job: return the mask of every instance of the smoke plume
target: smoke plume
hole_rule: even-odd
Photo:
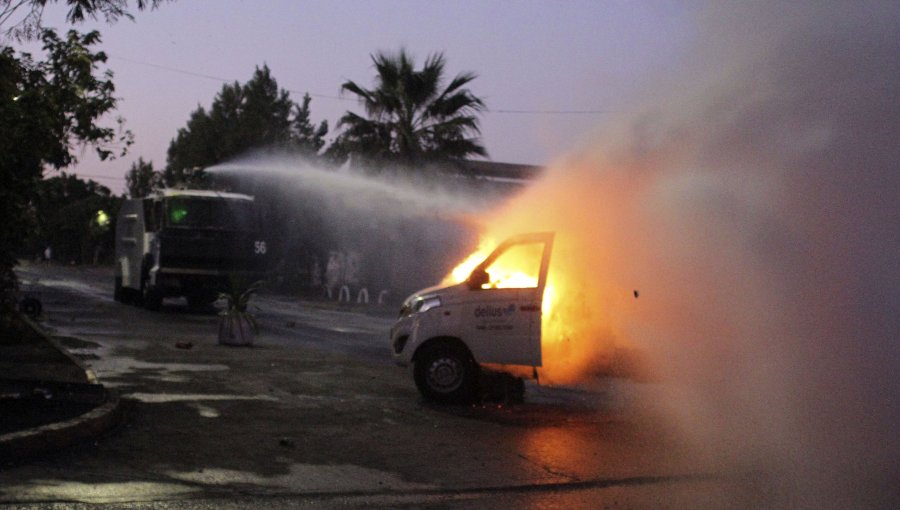
[[[900,86],[900,5],[895,2],[713,2],[697,12],[696,44],[677,75],[661,77],[640,110],[615,121],[580,151],[552,164],[544,178],[484,221],[484,234],[496,239],[524,230],[555,230],[558,239],[550,272],[577,275],[566,280],[560,301],[581,324],[549,346],[545,340],[545,369],[569,379],[584,376],[616,346],[638,347],[649,352],[662,377],[668,413],[698,444],[730,468],[758,470],[769,477],[779,507],[896,508],[900,500],[900,443],[897,436],[900,362]]]

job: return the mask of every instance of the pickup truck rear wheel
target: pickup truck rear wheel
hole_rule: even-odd
[[[446,344],[440,344],[428,348],[418,356],[414,368],[414,377],[416,385],[422,395],[427,399],[444,403],[468,403],[472,401],[476,393],[478,374],[477,366],[468,354],[462,350]]]

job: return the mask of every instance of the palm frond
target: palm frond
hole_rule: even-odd
[[[480,133],[477,114],[485,109],[485,103],[465,87],[477,77],[474,73],[459,73],[444,87],[445,57],[439,52],[427,56],[421,68],[416,70],[414,57],[402,47],[397,53],[380,52],[370,55],[376,74],[373,89],[367,89],[350,80],[342,85],[342,90],[355,94],[366,109],[366,118],[348,111],[339,121],[337,126],[344,129],[340,136],[343,150],[370,158],[391,159],[412,165],[419,161],[463,158],[469,155],[483,155],[487,152],[473,136]]]

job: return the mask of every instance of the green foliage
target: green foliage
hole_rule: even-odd
[[[375,89],[366,89],[352,81],[344,82],[341,90],[355,94],[366,109],[367,118],[348,111],[339,121],[339,127],[345,128],[328,153],[335,160],[349,155],[354,156],[371,165],[392,163],[410,167],[427,164],[456,162],[473,155],[487,155],[477,136],[480,132],[477,114],[484,109],[484,102],[464,87],[477,77],[472,73],[460,73],[444,86],[445,59],[441,53],[430,55],[418,71],[411,56],[403,49],[396,55],[380,53],[371,56],[377,72]]]
[[[179,129],[175,139],[171,140],[167,155],[168,164],[163,173],[164,182],[168,186],[175,186],[182,183],[191,183],[200,181],[203,177],[202,168],[220,160],[216,154],[218,142],[217,136],[213,129],[212,121],[203,108],[199,107],[196,111],[192,112],[186,127]]]
[[[41,23],[44,9],[47,4],[59,3],[59,0],[0,0],[0,27],[8,26],[3,32],[8,36],[20,40],[33,39],[42,33],[44,29]],[[119,18],[134,19],[128,10],[129,0],[63,0],[69,9],[66,16],[66,22],[73,24],[82,22],[89,18],[95,20],[102,16],[107,23],[115,23]],[[155,8],[164,0],[135,0],[135,5],[139,11],[148,8]]]
[[[134,162],[126,175],[126,185],[130,198],[137,198],[145,197],[163,186],[163,178],[161,173],[154,171],[152,162],[146,162],[140,157],[138,161]]]
[[[203,180],[203,169],[252,150],[273,149],[314,157],[324,144],[324,138],[328,128],[324,121],[316,128],[309,119],[309,95],[305,96],[301,106],[291,100],[287,91],[279,88],[266,65],[256,70],[250,81],[243,85],[236,83],[224,85],[215,98],[208,112],[201,106],[191,114],[186,127],[180,129],[170,144],[164,178],[168,186],[200,184]]]
[[[0,216],[3,220],[0,224],[0,292],[6,292],[15,285],[12,270],[17,252],[22,248],[28,226],[27,220],[30,203],[35,197],[45,166],[60,168],[75,162],[74,152],[78,146],[93,145],[101,159],[113,158],[117,153],[123,154],[132,141],[131,132],[119,129],[99,125],[99,119],[113,110],[116,104],[111,71],[102,72],[97,68],[107,60],[103,52],[91,52],[91,47],[101,42],[98,32],[82,34],[71,30],[63,40],[52,30],[46,30],[42,37],[47,60],[35,61],[30,54],[15,55],[10,47],[0,48],[0,155]]]
[[[22,157],[32,157],[31,164],[44,163],[60,168],[76,162],[73,152],[74,145],[87,142],[94,144],[99,157],[104,160],[114,156],[115,151],[124,149],[133,142],[131,132],[99,125],[96,120],[114,109],[117,101],[111,71],[99,72],[99,65],[106,62],[107,58],[104,52],[91,53],[89,47],[100,43],[100,34],[95,31],[83,34],[70,30],[65,39],[60,39],[53,30],[47,30],[42,37],[47,58],[45,62],[35,62],[27,52],[17,59],[9,47],[2,50],[7,71],[1,78],[5,83],[1,86],[11,94],[0,99],[8,104],[3,110],[4,119],[20,125],[6,127],[12,131],[6,141],[17,146],[16,150]]]
[[[250,298],[257,292],[263,283],[261,280],[252,282],[239,276],[233,275],[229,277],[229,285],[228,292],[221,292],[218,298],[226,300],[226,312],[247,312]]]
[[[229,120],[232,113],[236,113],[239,122],[232,133],[238,138],[231,141],[233,146],[240,146],[242,141],[248,147],[254,147],[286,144],[290,138],[290,116],[294,103],[290,100],[288,92],[279,88],[268,67],[264,65],[262,69],[257,68],[252,79],[242,87],[236,87],[233,101],[240,101],[227,111],[217,111],[214,103],[212,119],[222,122]]]
[[[254,314],[248,311],[249,304],[250,300],[258,291],[263,282],[259,281],[250,282],[243,278],[236,276],[231,276],[229,288],[228,292],[221,292],[218,298],[226,300],[226,308],[218,315],[227,316],[237,315],[245,318],[255,332],[258,332],[258,326]]]
[[[302,105],[295,105],[295,110],[293,122],[292,141],[292,149],[297,152],[305,156],[310,157],[317,155],[321,150],[325,144],[325,137],[328,131],[328,125],[327,121],[322,121],[317,127],[311,122],[309,104],[312,101],[308,93],[304,95]]]

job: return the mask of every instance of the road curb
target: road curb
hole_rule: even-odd
[[[77,367],[84,372],[84,380],[89,383],[97,383],[97,379],[96,375],[83,361],[72,354],[57,340],[49,334],[33,320],[24,314],[19,314],[19,319],[23,321],[34,333],[38,335],[52,347],[68,360],[73,365]]]
[[[119,423],[122,416],[121,401],[117,393],[104,387],[106,397],[105,402],[89,411],[72,419],[14,432],[0,435],[0,457],[3,461],[18,460],[35,456],[46,452],[71,446],[99,436]]]
[[[26,357],[22,359],[9,358],[6,363],[21,363],[34,373],[25,373],[13,378],[0,378],[0,388],[6,391],[16,399],[28,399],[40,394],[43,400],[63,404],[75,402],[97,404],[84,413],[70,418],[71,414],[62,414],[59,421],[0,434],[0,462],[18,460],[67,447],[92,439],[104,433],[117,424],[122,416],[120,399],[117,393],[99,383],[93,371],[81,360],[71,353],[30,318],[18,312],[16,318],[27,331],[23,331],[24,338],[36,345],[46,346],[40,361]]]

